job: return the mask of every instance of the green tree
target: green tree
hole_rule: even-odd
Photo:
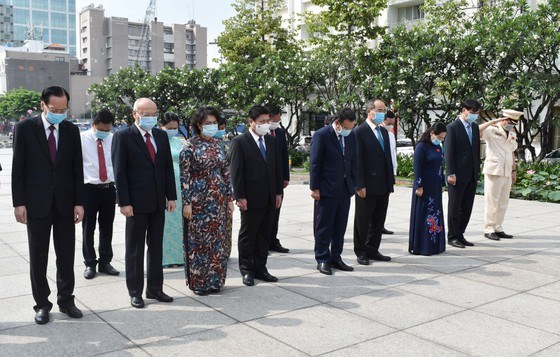
[[[19,88],[8,91],[4,94],[0,95],[0,117],[7,119],[18,118],[22,115],[27,116],[29,115],[28,111],[31,110],[34,114],[40,111],[41,93],[35,91]]]

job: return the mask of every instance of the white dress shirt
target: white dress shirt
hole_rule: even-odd
[[[395,177],[397,174],[397,154],[396,139],[394,134],[390,130],[391,126],[387,127],[388,126],[382,125],[387,129],[388,133],[391,152],[391,156],[393,165],[394,173]]]
[[[337,129],[334,124],[334,123],[330,125],[332,126],[334,131],[337,136],[337,140],[339,140],[339,138],[340,134],[337,134]],[[345,143],[345,139],[346,138],[342,137],[342,146],[343,152],[344,154]]]
[[[98,139],[95,134],[93,127],[92,129],[81,133],[81,140],[83,161],[84,181],[85,184],[101,184],[114,182],[114,176],[113,167],[111,159],[111,149],[113,134],[109,134],[102,143],[107,173],[107,181],[102,182],[99,177]]]
[[[55,129],[53,132],[55,138],[56,148],[58,149],[59,129],[59,124],[52,124],[48,122],[44,114],[42,112],[41,116],[46,135],[47,141],[49,136],[51,132],[50,127],[52,125],[54,125]]]
[[[249,130],[249,131],[256,143],[259,148],[259,138],[261,138],[261,136],[260,136],[253,131],[251,127]],[[262,143],[266,152],[266,145],[264,136],[262,136]]]
[[[156,154],[157,152],[157,147],[153,134],[152,130],[151,130],[148,132],[147,132],[144,130],[135,122],[136,127],[138,128],[142,136],[144,142],[146,142],[145,134],[147,133],[151,134],[150,135],[150,140],[154,148]]]

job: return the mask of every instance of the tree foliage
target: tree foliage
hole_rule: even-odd
[[[28,111],[30,110],[35,113],[40,110],[41,93],[34,91],[21,88],[15,89],[9,91],[4,94],[0,95],[0,118],[6,119],[19,118],[21,115],[28,116]]]

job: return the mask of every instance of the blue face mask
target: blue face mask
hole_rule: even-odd
[[[110,133],[110,132],[101,131],[97,130],[95,133],[95,135],[98,139],[105,140]]]
[[[144,131],[149,132],[157,123],[157,117],[141,116],[143,117],[140,117],[139,125]]]
[[[214,138],[221,139],[226,135],[226,130],[224,129],[222,130],[218,130],[214,136]]]
[[[167,134],[170,139],[174,137],[178,134],[178,129],[168,129],[166,130],[165,130]]]
[[[343,128],[337,133],[340,135],[344,137],[348,136],[351,132],[351,130],[349,129]]]
[[[60,124],[63,120],[67,118],[67,113],[59,114],[52,113],[47,111],[46,118],[47,120],[50,124],[55,125]]]
[[[385,119],[385,113],[375,113],[375,118],[374,116],[373,122],[378,125],[380,125]]]
[[[203,126],[202,133],[205,137],[211,138],[215,136],[218,130],[218,124],[207,124]]]
[[[437,146],[441,145],[441,141],[439,139],[435,138],[433,140],[432,138],[432,143]]]
[[[467,118],[470,124],[474,123],[478,118],[479,114],[475,114],[469,113]]]

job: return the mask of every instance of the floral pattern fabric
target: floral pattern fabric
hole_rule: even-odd
[[[196,136],[187,141],[181,153],[180,166],[183,204],[192,206],[193,218],[185,223],[187,225],[184,252],[186,264],[185,268],[187,284],[191,290],[213,290],[220,289],[224,284],[227,271],[227,262],[228,256],[225,251],[227,238],[226,224],[228,217],[227,209],[228,203],[233,200],[228,160],[223,146],[215,139],[206,140]]]
[[[166,267],[174,265],[184,265],[183,244],[183,230],[182,207],[180,199],[181,195],[181,190],[179,170],[179,158],[183,144],[179,138],[170,138],[170,144],[175,176],[175,180],[177,188],[177,208],[172,212],[165,212],[165,218],[164,233],[162,247],[163,251],[162,260],[162,265]]]
[[[413,254],[422,255],[427,255],[438,254],[445,251],[446,244],[444,222],[442,198],[442,187],[445,186],[445,178],[443,172],[443,162],[444,158],[442,146],[421,142],[416,145],[414,156],[414,186],[412,192],[411,214],[409,236],[409,252]],[[415,190],[420,187],[424,188],[422,197],[416,197]]]
[[[233,215],[228,215],[226,223],[226,230],[227,236],[226,241],[224,247],[224,251],[228,259],[231,255],[232,245],[232,241]],[[222,146],[224,150],[229,164],[231,142],[228,138],[224,137],[221,141],[220,139],[219,142]]]

